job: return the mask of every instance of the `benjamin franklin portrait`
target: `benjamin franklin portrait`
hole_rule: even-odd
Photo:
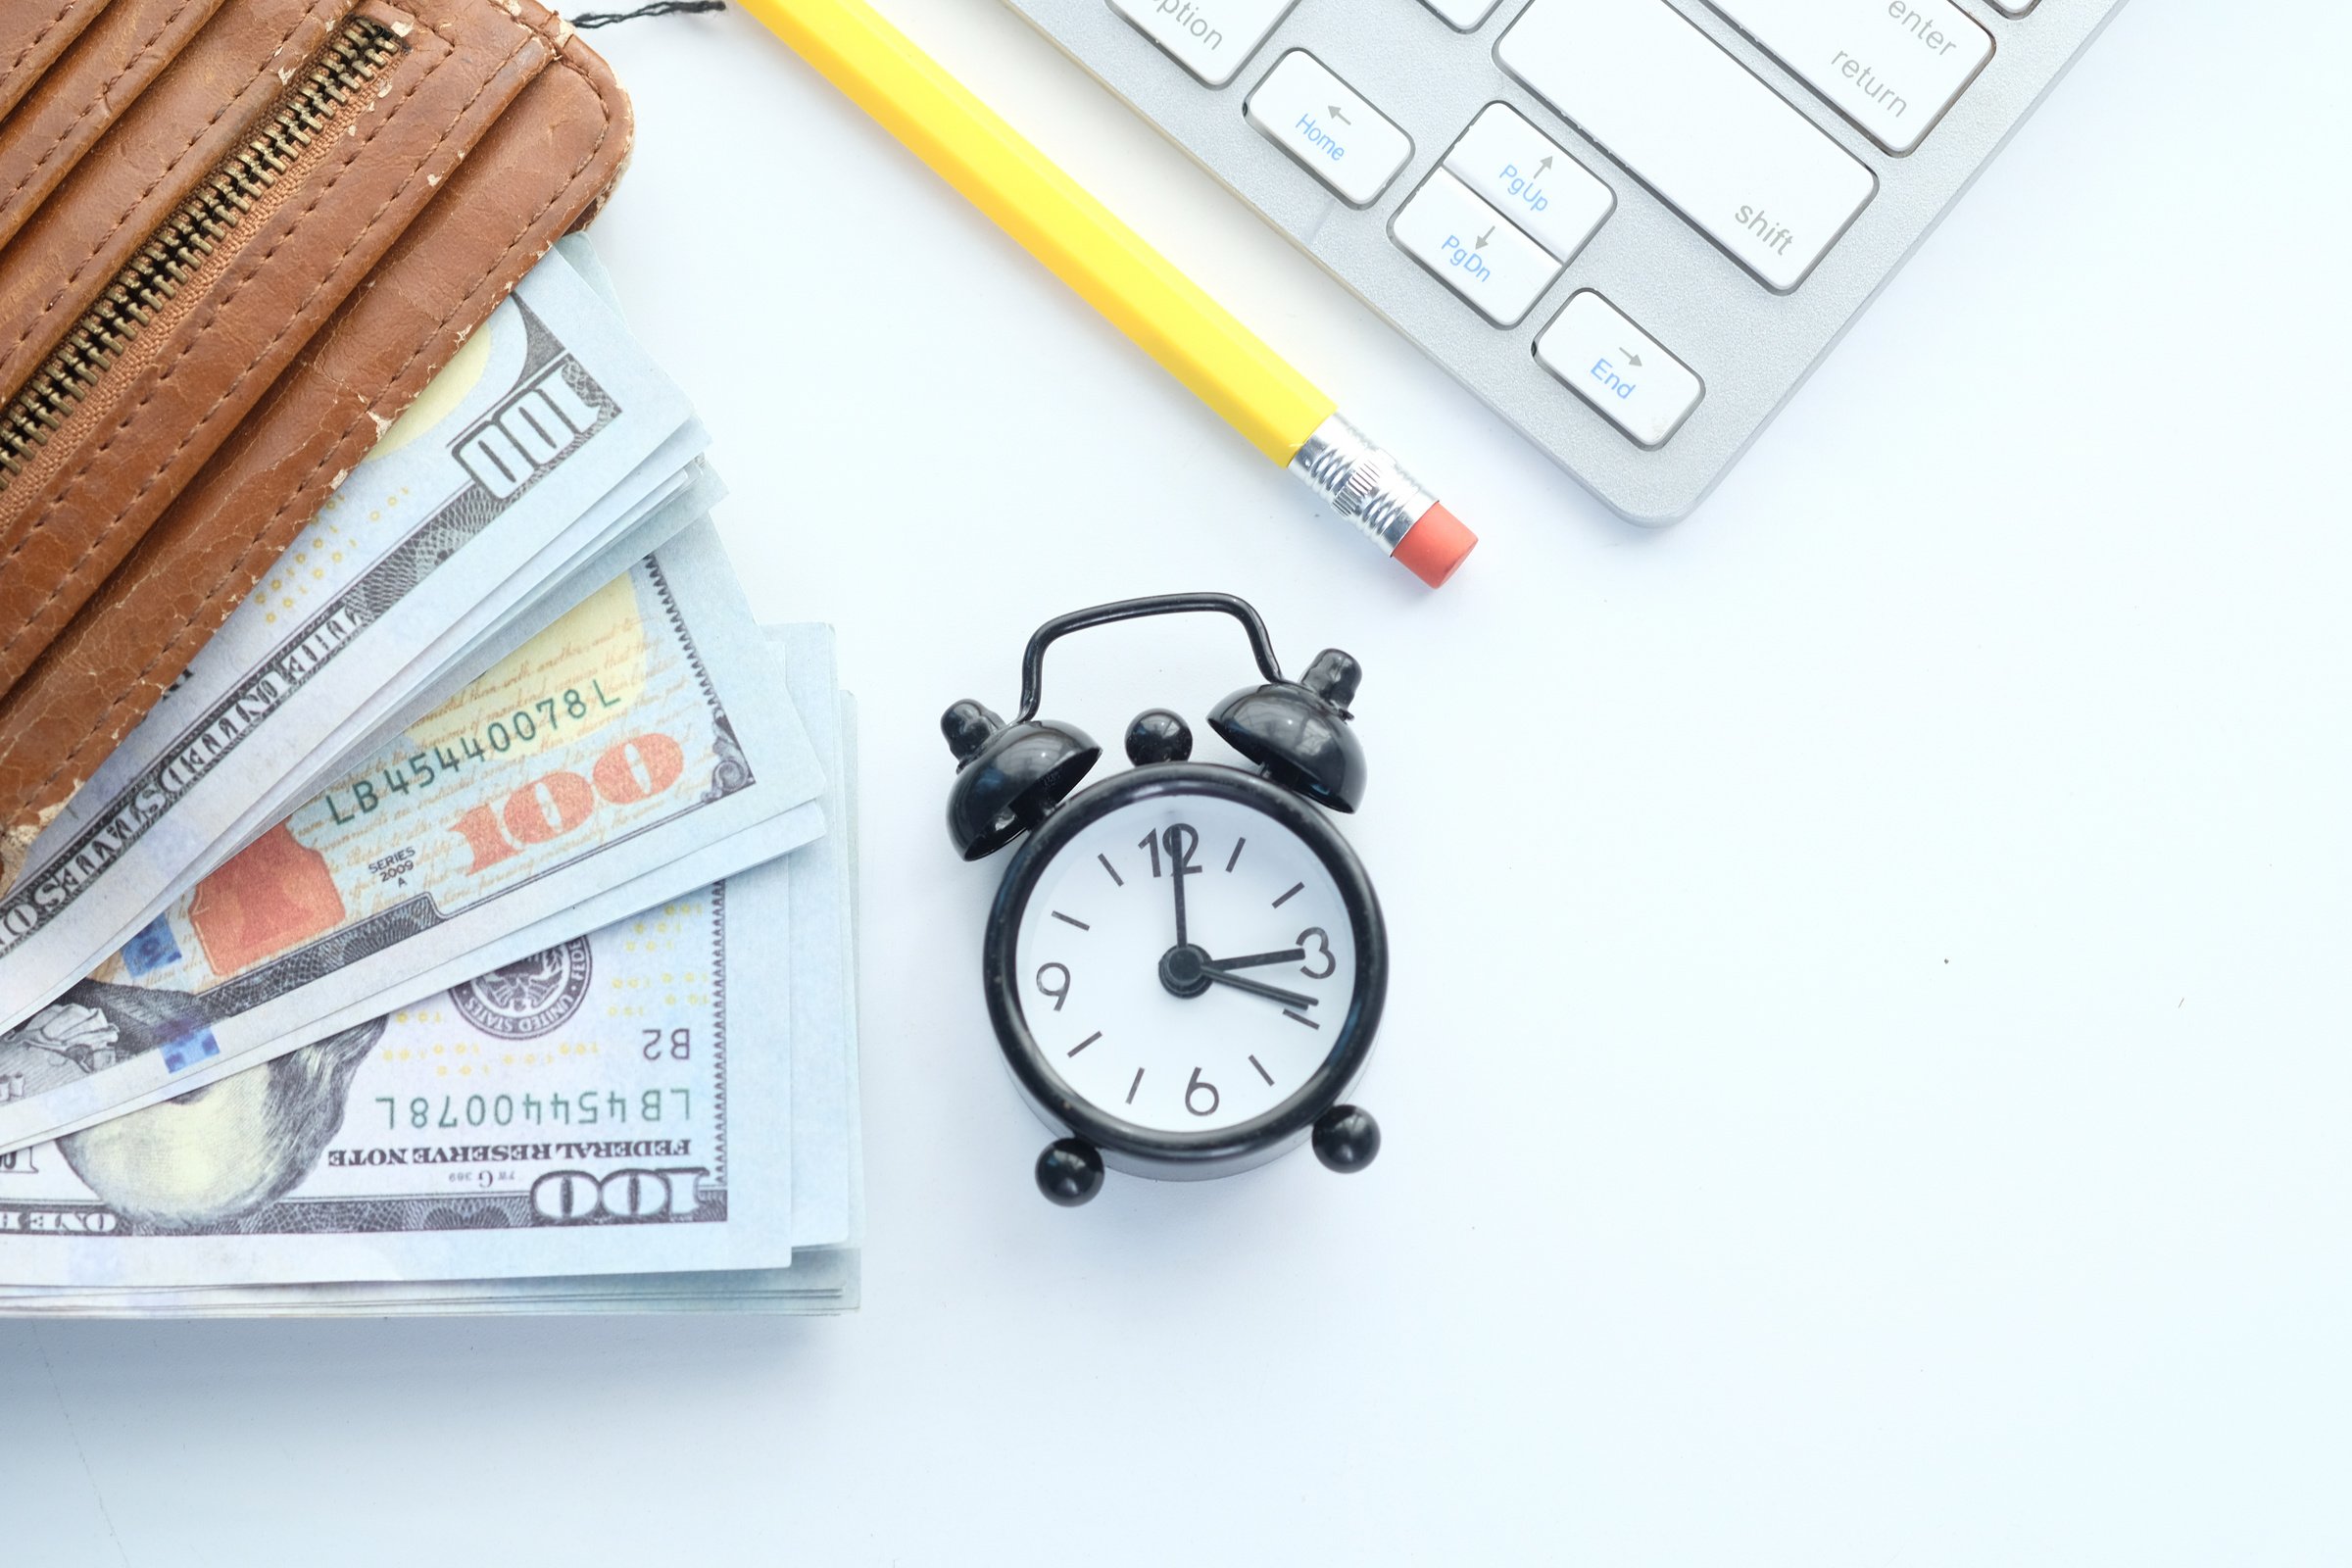
[[[78,1178],[115,1211],[144,1227],[168,1233],[226,1229],[297,1187],[311,1172],[341,1126],[351,1078],[385,1030],[379,1018],[164,1102],[61,1138],[60,1149]],[[198,996],[84,981],[17,1029],[0,1035],[0,1095],[29,1095],[164,1046],[210,1025]]]

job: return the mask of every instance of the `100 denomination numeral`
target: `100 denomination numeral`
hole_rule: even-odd
[[[601,411],[587,403],[567,381],[560,365],[555,372],[515,398],[455,447],[452,455],[484,489],[498,499],[510,498],[601,420]]]
[[[553,1171],[534,1182],[530,1193],[533,1213],[545,1220],[565,1225],[599,1221],[641,1221],[692,1217],[698,1206],[697,1183],[708,1173],[708,1167],[672,1167],[656,1170],[629,1167],[599,1177],[581,1170]],[[674,1178],[684,1177],[682,1196]]]
[[[684,754],[676,742],[663,734],[650,731],[616,743],[598,757],[586,777],[570,769],[555,769],[513,790],[498,808],[479,804],[466,810],[451,827],[466,839],[473,857],[469,870],[477,874],[519,853],[522,847],[543,844],[582,826],[595,812],[599,799],[612,806],[632,805],[671,788],[684,772]]]

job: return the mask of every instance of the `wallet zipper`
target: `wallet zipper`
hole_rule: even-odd
[[[138,250],[0,416],[0,497],[31,467],[108,374],[151,362],[233,255],[232,241],[259,228],[290,198],[368,104],[363,94],[404,47],[393,26],[370,18],[352,16],[322,49],[255,135],[217,167]],[[0,514],[13,510],[0,498]]]

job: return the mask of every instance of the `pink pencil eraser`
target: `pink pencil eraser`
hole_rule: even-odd
[[[1444,585],[1478,544],[1477,536],[1442,504],[1433,504],[1397,543],[1392,555],[1432,588]]]

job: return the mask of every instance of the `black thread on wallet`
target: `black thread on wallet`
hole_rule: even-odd
[[[653,2],[628,11],[579,14],[568,19],[573,30],[584,30],[625,22],[667,16],[720,12],[726,9],[725,0],[651,0]]]

